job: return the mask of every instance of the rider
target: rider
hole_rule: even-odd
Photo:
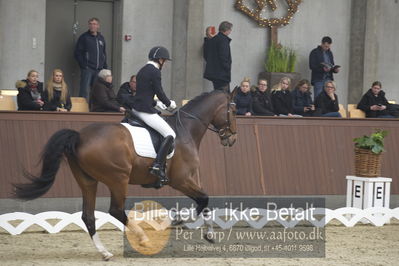
[[[163,66],[167,60],[171,61],[169,51],[160,45],[151,49],[148,56],[150,61],[139,71],[136,77],[136,94],[132,103],[132,112],[149,126],[160,133],[165,138],[162,143],[153,164],[150,168],[150,173],[158,177],[161,186],[168,182],[168,179],[166,175],[166,157],[169,151],[173,146],[176,135],[174,131],[162,117],[158,115],[158,111],[153,107],[156,105],[163,109],[167,109],[168,111],[172,111],[176,108],[176,104],[173,100],[169,100],[163,90],[161,82],[161,71]],[[155,94],[160,101],[156,102],[154,100],[154,96]]]

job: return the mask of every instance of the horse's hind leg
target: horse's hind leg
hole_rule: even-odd
[[[139,244],[148,248],[149,244],[149,240],[143,229],[133,220],[128,218],[125,212],[125,196],[127,192],[128,183],[116,182],[111,186],[113,187],[109,186],[111,193],[111,202],[109,212],[112,216],[119,220],[122,223],[139,238]]]
[[[100,239],[96,231],[95,224],[95,218],[94,213],[96,200],[96,196],[98,181],[85,174],[75,161],[69,160],[70,167],[81,189],[82,193],[83,200],[82,213],[82,219],[86,226],[88,230],[90,236],[96,248],[102,255],[104,260],[109,260],[114,255],[105,248]]]

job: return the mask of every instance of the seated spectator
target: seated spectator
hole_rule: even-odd
[[[110,70],[104,69],[99,72],[97,80],[93,86],[90,92],[90,112],[126,112],[125,108],[120,106],[121,105],[117,102],[115,94],[113,90],[112,79],[112,74]]]
[[[316,97],[315,104],[316,109],[315,116],[326,117],[341,117],[341,114],[339,112],[339,107],[338,98],[336,94],[335,93],[336,89],[336,85],[334,81],[326,81],[324,85],[324,90]]]
[[[250,116],[252,115],[252,96],[250,92],[250,82],[248,78],[245,78],[241,83],[241,84],[234,99],[235,104],[236,102],[237,115],[241,115]]]
[[[308,80],[304,79],[299,81],[295,89],[291,93],[293,104],[293,109],[295,114],[307,117],[313,116],[313,115],[315,111],[315,107],[312,100],[310,89],[310,83]]]
[[[19,92],[17,96],[18,110],[42,110],[44,103],[42,99],[43,89],[43,83],[38,81],[39,75],[38,71],[34,70],[29,70],[26,80],[21,80],[16,82],[16,87]]]
[[[280,116],[299,117],[301,116],[296,115],[292,114],[294,113],[291,94],[289,90],[289,87],[291,83],[291,79],[287,77],[283,77],[278,84],[277,84],[272,88],[272,92],[271,97],[273,105],[274,111],[274,113]]]
[[[272,102],[270,96],[267,91],[268,87],[267,85],[267,81],[264,79],[260,79],[258,82],[258,86],[252,94],[252,101],[253,113],[254,115],[263,116],[276,116],[274,112],[273,111],[273,107]]]
[[[43,110],[48,111],[54,111],[65,112],[70,111],[72,106],[70,97],[67,86],[64,80],[64,76],[62,70],[58,69],[55,69],[52,74],[52,78],[48,81],[47,86],[43,94],[43,99],[45,103],[43,109]]]
[[[372,88],[367,91],[363,96],[357,107],[357,108],[362,110],[366,113],[366,117],[371,118],[394,118],[389,109],[389,105],[388,101],[385,97],[385,93],[382,89],[382,85],[380,81],[376,81],[372,84]]]
[[[118,103],[126,108],[129,108],[131,102],[136,93],[136,75],[132,75],[129,82],[126,82],[122,84],[117,94],[117,99]]]

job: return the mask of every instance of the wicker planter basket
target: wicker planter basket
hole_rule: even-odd
[[[363,149],[355,147],[355,175],[361,177],[377,177],[381,176],[381,169],[382,153],[378,154],[374,154],[371,150],[365,149]]]

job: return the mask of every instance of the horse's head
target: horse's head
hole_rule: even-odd
[[[223,102],[217,110],[215,115],[211,123],[217,130],[220,139],[223,146],[232,146],[236,141],[237,136],[236,115],[236,106],[233,100],[233,95],[229,94],[225,101]]]

